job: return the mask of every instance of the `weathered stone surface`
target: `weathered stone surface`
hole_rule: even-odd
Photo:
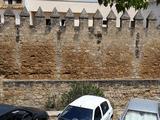
[[[71,83],[76,83],[76,81],[69,81],[71,82],[65,81],[44,81],[46,80],[40,81],[29,81],[31,80],[26,81],[22,81],[16,80],[18,81],[4,81],[3,84],[4,103],[11,104],[22,105],[35,107],[44,108],[48,100],[48,98],[53,97],[55,101],[55,105],[59,104],[58,101],[63,93],[66,93],[70,88]],[[99,81],[87,81],[87,83],[98,86],[104,93],[106,98],[110,100],[112,105],[114,109],[114,119],[117,120],[120,114],[127,104],[127,103],[130,99],[138,97],[141,98],[145,98],[149,99],[158,100],[160,95],[160,88],[159,90],[160,85],[160,81],[158,80],[122,80],[118,81],[118,80],[105,81],[101,81],[97,80]]]
[[[7,16],[14,17],[15,15],[11,8],[9,7],[8,6],[4,13],[4,16]]]
[[[143,20],[144,18],[141,12],[141,10],[139,10],[136,14],[134,18],[134,20]]]
[[[80,19],[88,19],[89,16],[88,15],[85,9],[83,9],[80,15]]]
[[[54,8],[51,14],[51,17],[56,18],[58,17],[59,19],[60,15],[57,10],[58,9]]]
[[[73,20],[74,16],[74,15],[71,9],[69,8],[67,12],[65,17],[68,18],[72,18]]]
[[[55,8],[53,11],[51,18],[51,26],[46,24],[46,18],[39,16],[43,16],[43,12],[40,7],[35,17],[34,26],[29,26],[29,17],[27,17],[25,8],[23,18],[21,15],[21,22],[20,26],[15,26],[15,18],[13,17],[6,16],[4,25],[2,24],[0,28],[0,74],[5,76],[5,78],[10,79],[49,79],[69,80],[74,79],[78,80],[87,79],[119,79],[142,78],[147,79],[156,78],[160,78],[159,70],[159,66],[153,63],[159,64],[159,45],[158,47],[159,30],[155,26],[156,21],[150,20],[148,29],[144,30],[142,17],[139,12],[137,13],[136,22],[134,29],[129,29],[129,17],[126,13],[122,16],[120,28],[116,28],[116,17],[112,10],[108,17],[107,26],[106,28],[102,27],[103,23],[101,13],[97,11],[94,17],[93,27],[88,27],[88,20],[90,15],[86,13],[85,9],[81,12],[79,23],[79,27],[74,27],[74,20],[72,11],[69,9],[64,22],[64,26],[59,26],[61,17]],[[154,56],[149,51],[153,52],[152,47],[154,50]]]
[[[94,16],[94,19],[103,19],[103,17],[100,11],[99,10],[98,8]]]
[[[120,19],[123,20],[130,20],[130,17],[127,11],[125,9],[125,11],[122,15]]]
[[[53,44],[48,42],[49,43],[38,43],[34,42],[30,48],[31,44],[27,42],[24,42],[21,48],[21,49],[23,52],[21,54],[21,78],[26,79],[53,79],[55,78],[54,73],[55,75],[55,53]]]
[[[146,40],[143,48],[142,51],[143,54],[141,62],[141,76],[144,78],[148,78],[152,79],[156,78],[160,78],[160,73],[159,75],[160,71],[160,48],[159,50],[160,46],[160,42],[158,38],[157,37],[160,35],[158,34],[154,36],[156,38],[151,38],[151,37],[146,38]],[[147,34],[149,34],[152,35],[150,34],[154,32],[156,31],[149,31],[147,32],[152,32]]]
[[[43,11],[41,7],[39,7],[35,15],[35,17],[44,17],[44,15]]]
[[[148,14],[147,20],[155,20],[156,22],[157,18],[156,15],[152,12],[154,11],[150,11],[149,16]]]
[[[3,93],[3,77],[0,77],[0,103],[4,102],[3,101],[3,96],[4,98]]]
[[[116,16],[114,12],[113,11],[112,9],[107,17],[107,20],[116,20]]]
[[[26,7],[25,6],[20,14],[21,17],[29,17],[29,13]]]

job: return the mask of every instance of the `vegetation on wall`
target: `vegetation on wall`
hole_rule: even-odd
[[[101,96],[103,97],[104,95],[100,88],[94,85],[87,83],[75,83],[77,84],[72,84],[71,87],[70,91],[67,91],[69,92],[63,94],[61,98],[61,99],[63,106],[65,106],[72,102],[76,99],[84,95],[92,95]]]
[[[79,82],[77,83],[71,84],[71,87],[69,91],[65,93],[64,92],[60,98],[58,98],[60,99],[55,101],[55,96],[51,97],[49,97],[45,107],[48,109],[55,109],[57,110],[64,109],[64,107],[65,107],[70,103],[74,101],[76,99],[84,95],[94,95],[104,97],[104,93],[103,92],[100,88],[95,85],[93,85],[89,83],[84,82],[84,83]]]

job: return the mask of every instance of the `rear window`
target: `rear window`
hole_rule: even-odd
[[[102,103],[101,106],[103,114],[103,115],[108,111],[109,107],[107,102],[106,101]]]
[[[68,106],[63,112],[60,116],[59,119],[60,120],[92,120],[92,115],[93,111],[90,109],[83,108],[79,107],[72,106]]]
[[[125,119],[123,120],[158,120],[157,114],[151,113],[146,112],[136,111],[129,110],[126,114]]]

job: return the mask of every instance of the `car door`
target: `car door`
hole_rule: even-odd
[[[94,114],[94,119],[92,120],[101,120],[102,116],[102,114],[99,106],[95,109]]]
[[[102,119],[100,120],[110,120],[111,119],[111,115],[109,114],[111,114],[109,110],[109,106],[107,102],[106,101],[100,104],[100,105],[102,113]]]

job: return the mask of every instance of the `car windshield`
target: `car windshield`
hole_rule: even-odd
[[[131,110],[133,111],[129,110],[126,115],[124,120],[158,120],[157,115],[153,113],[143,112],[139,111],[135,111]]]
[[[72,106],[69,105],[60,116],[59,119],[60,120],[92,120],[92,110],[90,109],[78,107]]]

